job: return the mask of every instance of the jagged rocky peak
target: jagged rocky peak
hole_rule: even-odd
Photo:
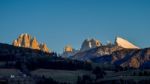
[[[25,33],[26,34],[22,34],[16,39],[18,40],[14,40],[13,43],[14,46],[27,47],[27,48],[31,46],[30,45],[31,36]]]
[[[31,43],[30,47],[34,49],[40,49],[40,47],[38,42],[35,37],[32,39],[31,38],[31,42],[29,43]]]
[[[67,45],[66,47],[65,45],[64,52],[72,52],[73,50],[73,49],[71,45]]]
[[[92,38],[93,39],[88,39],[84,40],[84,42],[82,44],[80,51],[84,51],[94,48],[98,47],[102,45],[100,41]]]
[[[71,45],[67,45],[66,47],[65,45],[64,51],[61,56],[64,57],[69,57],[74,55],[80,51],[74,49]]]
[[[40,44],[40,48],[42,51],[49,52],[49,50],[46,44],[44,43],[45,44]]]
[[[23,37],[22,43],[23,41],[22,45],[23,43],[23,47],[28,47],[26,48],[30,47],[30,44],[31,36],[26,33]]]
[[[41,50],[45,52],[49,52],[49,50],[46,45],[47,44],[39,44],[36,38],[37,37],[33,37],[32,39],[31,35],[30,35],[26,33],[25,34],[21,34],[16,40],[14,40],[12,44],[15,46],[28,48],[37,49]]]
[[[20,46],[17,40],[14,40],[12,44],[12,45],[16,46]]]
[[[115,39],[116,46],[117,45],[124,48],[134,49],[138,49],[140,48],[136,46],[130,42],[120,37],[116,37],[116,41]]]

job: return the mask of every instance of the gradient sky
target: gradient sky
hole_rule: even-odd
[[[115,36],[119,36],[129,40],[138,46],[143,48],[146,47],[150,47],[150,0],[0,0],[0,43],[7,43],[11,44],[12,41],[17,38],[19,34],[24,33],[28,33],[36,37],[39,42],[43,42],[47,44],[49,48],[53,50],[58,52],[62,52],[64,46],[68,44],[72,45],[76,49],[80,48],[81,44],[85,38],[95,38],[100,40],[104,45],[108,41],[114,42]]]

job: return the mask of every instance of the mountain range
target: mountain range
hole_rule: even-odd
[[[95,39],[88,39],[84,40],[82,44],[80,49],[77,50],[72,47],[71,45],[67,45],[64,49],[64,52],[59,56],[67,58],[72,59],[83,61],[88,61],[98,63],[112,64],[123,67],[141,68],[150,68],[150,67],[146,65],[150,65],[150,48],[140,49],[140,48],[136,46],[132,43],[127,40],[120,37],[116,37],[114,43],[109,43],[105,45],[100,42],[99,40]],[[14,40],[12,44],[15,46],[19,47],[23,47],[28,48],[40,50],[46,52],[50,52],[46,45],[47,44],[39,44],[35,37],[34,38],[28,34],[22,34],[15,40]]]

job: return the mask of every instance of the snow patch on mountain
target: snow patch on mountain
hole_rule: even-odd
[[[117,37],[116,40],[116,44],[121,47],[126,48],[132,49],[135,48],[135,49],[139,49],[140,48],[136,46],[130,42],[120,37]]]

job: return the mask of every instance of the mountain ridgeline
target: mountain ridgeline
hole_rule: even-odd
[[[64,51],[60,56],[60,57],[64,57],[69,59],[83,61],[89,61],[93,63],[110,64],[123,67],[138,68],[150,68],[149,66],[150,64],[150,48],[141,49],[130,42],[120,37],[116,37],[116,38],[114,43],[109,43],[105,45],[100,42],[99,40],[95,39],[88,39],[84,40],[81,46],[81,49],[78,50],[74,49],[71,45],[67,45],[64,49]],[[22,51],[25,47],[25,52],[22,53],[27,54],[29,54],[29,51],[27,50],[26,52],[26,48],[28,49],[28,48],[35,51],[36,50],[43,52],[48,53],[52,53],[52,51],[49,51],[48,46],[47,48],[46,44],[39,44],[35,37],[33,38],[31,35],[27,34],[22,34],[15,40],[14,40],[12,44],[17,47],[21,47],[23,48]],[[30,56],[34,55],[39,56],[43,55],[41,53],[40,55],[35,52],[32,55],[31,53]],[[18,55],[22,56],[20,53],[19,54],[15,54],[15,57],[20,56]],[[15,50],[17,51],[11,51],[15,53],[19,52],[20,51]],[[15,48],[13,49],[18,49],[16,48]],[[11,45],[10,47],[12,47]],[[3,51],[2,49],[1,51]],[[48,55],[50,54],[46,54]]]

